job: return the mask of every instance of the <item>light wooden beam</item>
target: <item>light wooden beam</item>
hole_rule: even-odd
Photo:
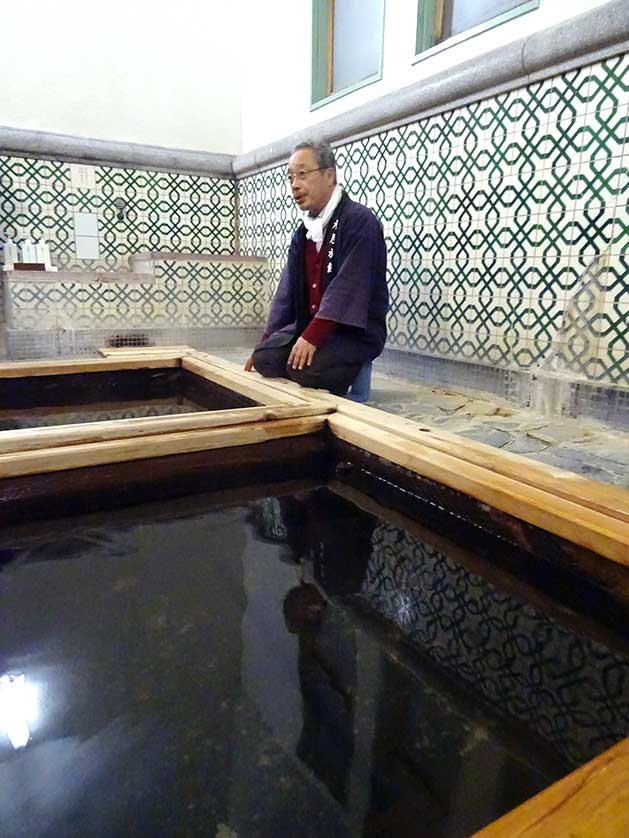
[[[333,409],[317,404],[265,406],[193,413],[169,416],[99,421],[87,423],[19,430],[11,430],[0,433],[0,454],[6,454],[72,445],[151,436],[155,435],[232,426],[325,414]]]
[[[542,463],[537,463],[524,456],[510,453],[436,428],[342,399],[336,402],[338,413],[366,423],[371,427],[394,432],[404,439],[421,444],[469,463],[485,468],[494,473],[510,477],[521,482],[629,523],[629,492],[619,487],[590,480],[579,475]]]
[[[600,554],[621,564],[629,567],[629,524],[518,481],[435,450],[418,442],[403,438],[396,433],[370,427],[355,419],[338,413],[328,416],[328,423],[333,433],[339,438],[423,476],[462,492],[500,510]]]
[[[485,468],[491,472],[505,476],[625,522],[629,524],[629,490],[585,478],[580,475],[542,463],[538,463],[527,457],[503,451],[482,443],[467,439],[452,433],[365,405],[355,403],[345,398],[334,396],[328,392],[301,387],[294,382],[282,379],[273,379],[273,387],[278,393],[299,394],[303,397],[336,408],[337,413],[359,420],[369,426],[398,434],[403,439],[420,443],[437,451],[456,457],[462,461]],[[231,362],[203,353],[194,352],[195,356],[201,355],[226,372],[240,372],[239,367]]]
[[[296,383],[281,379],[273,379],[273,386],[279,392],[290,394],[299,393],[308,398],[336,408],[337,413],[362,421],[370,426],[399,434],[402,438],[418,442],[439,451],[519,481],[629,523],[629,492],[625,489],[585,478],[577,474],[542,463],[537,463],[524,456],[510,453],[492,447],[425,424],[421,424],[405,418],[322,391],[299,387]],[[205,355],[212,362],[226,371],[238,370],[237,366],[230,362]]]
[[[145,357],[143,356],[170,354],[174,357],[181,357],[191,351],[191,347],[184,345],[170,345],[166,346],[140,346],[110,347],[102,348],[98,351],[101,356],[114,358],[119,357]]]
[[[629,739],[625,739],[618,744],[475,834],[474,838],[564,838],[625,838],[629,833]]]
[[[255,381],[276,392],[277,395],[297,397],[301,400],[314,401],[335,407],[340,397],[334,396],[326,391],[303,387],[288,379],[278,378],[265,378],[254,370],[245,373],[243,366],[204,352],[193,350],[188,357],[196,359],[210,365],[213,369],[220,370],[225,374],[236,376],[250,382]]]
[[[132,369],[177,368],[180,364],[179,355],[165,352],[149,356],[128,358],[100,358],[81,360],[73,359],[69,360],[31,361],[0,363],[0,378],[19,378],[94,372],[101,372]]]
[[[308,403],[306,398],[287,393],[279,392],[273,386],[268,384],[268,380],[246,372],[226,371],[211,363],[188,356],[184,356],[181,362],[183,369],[207,379],[256,401],[266,404],[280,404],[303,405]]]
[[[6,454],[0,455],[0,479],[11,477],[128,461],[244,445],[249,445],[274,439],[293,437],[320,432],[325,426],[326,415],[321,415],[210,429],[163,434],[155,436],[72,445]]]

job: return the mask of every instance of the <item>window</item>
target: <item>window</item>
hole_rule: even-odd
[[[312,108],[318,107],[338,97],[381,78],[384,16],[384,0],[313,0],[312,88]]]
[[[541,0],[473,0],[419,0],[417,26],[416,52],[421,53],[446,41],[451,44],[502,23],[514,17],[537,8]]]

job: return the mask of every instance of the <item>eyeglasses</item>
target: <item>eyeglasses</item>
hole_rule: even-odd
[[[300,182],[304,180],[308,174],[312,173],[316,171],[321,171],[326,169],[330,167],[319,167],[314,169],[308,170],[302,170],[295,173],[288,172],[286,176],[288,181],[291,185],[295,182]]]

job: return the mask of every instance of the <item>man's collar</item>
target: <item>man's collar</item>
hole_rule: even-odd
[[[303,223],[306,229],[306,239],[314,241],[317,247],[317,252],[321,248],[325,233],[325,229],[327,225],[334,213],[343,196],[343,189],[337,184],[328,202],[321,213],[315,217],[310,217],[307,211],[302,214]]]
[[[343,195],[343,190],[340,185],[336,184],[327,203],[317,215],[313,216],[308,212],[303,214],[311,220],[319,218],[325,218],[327,222],[338,205]]]

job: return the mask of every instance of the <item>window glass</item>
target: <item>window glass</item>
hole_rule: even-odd
[[[336,92],[362,81],[378,73],[381,69],[383,10],[384,0],[334,0],[333,21],[333,54],[331,91]]]
[[[515,9],[522,4],[522,0],[444,0],[444,30],[441,37],[451,37],[488,21],[504,13]]]
[[[417,32],[416,37],[416,52],[420,53],[451,39],[459,41],[467,37],[465,33],[475,29],[474,34],[504,23],[510,19],[531,11],[539,7],[541,0],[418,0]]]

